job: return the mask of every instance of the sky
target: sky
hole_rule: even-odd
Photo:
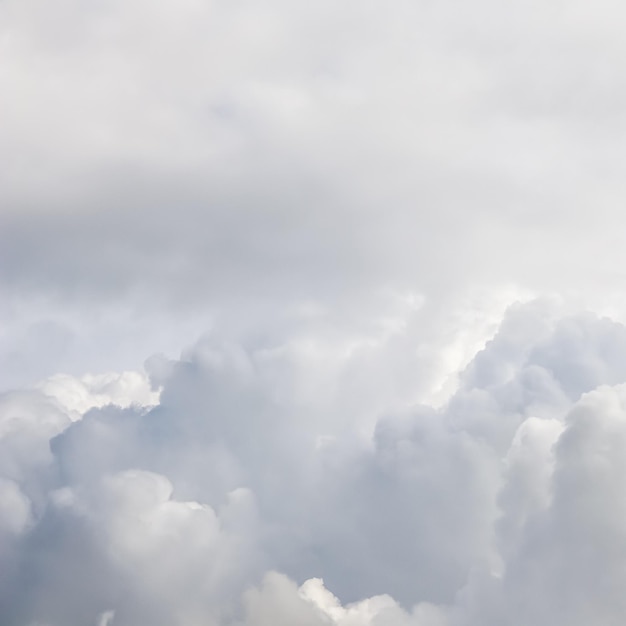
[[[109,0],[1,0],[0,19],[0,623],[5,626],[538,626],[621,625],[626,618],[626,493],[621,478],[626,470],[626,186],[626,9],[614,0],[573,1],[292,0]]]

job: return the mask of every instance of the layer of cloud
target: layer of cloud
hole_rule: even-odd
[[[461,286],[504,283],[535,290],[609,291],[621,288],[623,176],[620,167],[623,143],[623,8],[609,1],[587,6],[554,0],[502,6],[489,0],[462,5],[454,2],[283,2],[125,1],[103,5],[71,0],[50,7],[40,0],[7,0],[0,9],[2,51],[0,137],[0,277],[2,326],[7,328],[8,369],[23,368],[22,381],[72,369],[74,374],[135,366],[152,349],[141,324],[151,327],[152,345],[168,351],[193,339],[193,335],[163,343],[158,327],[187,328],[196,314],[204,317],[204,330],[216,315],[243,326],[286,318],[305,304],[350,312],[379,305],[378,290],[388,288],[447,298]],[[76,331],[97,316],[107,319],[105,327]],[[114,336],[100,352],[92,343],[104,333]],[[58,309],[80,321],[67,324]],[[124,324],[111,321],[121,310]],[[60,368],[52,355],[63,354]],[[80,356],[88,348],[91,362]]]
[[[624,8],[609,0],[591,5],[561,2],[342,2],[117,0],[104,4],[76,1],[6,0],[0,4],[0,366],[0,621],[3,626],[287,626],[512,626],[625,622],[622,487],[626,390],[626,304],[623,295]],[[557,291],[567,302],[586,301],[599,315],[575,313],[582,308],[532,297]]]
[[[166,625],[277,626],[296,623],[314,626],[447,626],[621,623],[626,615],[623,597],[624,514],[622,481],[626,434],[626,326],[589,314],[564,316],[548,302],[538,301],[510,308],[497,333],[460,373],[456,390],[439,408],[404,397],[404,407],[382,386],[378,402],[389,405],[367,418],[371,399],[341,373],[371,368],[367,352],[346,353],[334,372],[337,386],[315,396],[305,384],[320,367],[313,354],[288,343],[269,350],[208,336],[175,361],[156,356],[145,364],[154,387],[162,387],[159,405],[150,408],[140,374],[79,381],[58,377],[34,389],[2,396],[0,454],[1,539],[0,616],[6,626],[106,624],[110,626]],[[91,386],[92,407],[78,420],[68,393]],[[111,404],[103,405],[102,384],[107,382]],[[398,340],[411,338],[404,327],[396,330]]]

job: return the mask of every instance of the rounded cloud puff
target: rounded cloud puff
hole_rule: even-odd
[[[616,346],[626,333],[620,324],[589,315],[554,316],[540,302],[512,308],[495,335],[460,374],[457,389],[441,407],[407,404],[379,414],[372,431],[359,430],[358,398],[354,398],[355,413],[335,422],[324,415],[334,399],[358,391],[349,384],[315,400],[300,383],[269,374],[289,367],[296,378],[311,375],[302,360],[317,358],[304,351],[245,347],[207,338],[186,352],[183,358],[155,368],[162,391],[157,407],[104,405],[96,393],[92,408],[77,420],[65,399],[73,384],[59,378],[40,387],[60,400],[36,390],[3,396],[0,487],[3,572],[0,583],[2,622],[10,626],[34,623],[69,626],[103,622],[110,626],[211,624],[249,626],[300,624],[344,626],[447,626],[487,624],[559,624],[616,623],[625,616],[621,549],[626,543],[622,480],[626,448],[626,370]],[[353,354],[342,367],[359,368]]]

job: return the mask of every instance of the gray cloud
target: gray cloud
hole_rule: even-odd
[[[621,9],[594,10],[552,2],[506,10],[486,0],[466,6],[397,2],[393,6],[323,3],[310,7],[275,1],[260,8],[248,3],[112,3],[103,8],[72,1],[51,15],[48,7],[33,1],[3,3],[4,51],[2,149],[3,162],[0,284],[8,300],[80,311],[125,306],[147,318],[155,307],[175,311],[179,321],[190,308],[242,318],[252,306],[276,312],[307,299],[335,307],[368,301],[379,288],[398,287],[440,296],[463,285],[512,283],[539,290],[615,287],[621,281],[620,198],[623,194],[620,160],[622,73]]]
[[[8,0],[0,4],[0,293],[0,620],[4,626],[138,626],[142,624],[240,626],[462,626],[624,623],[621,489],[626,339],[623,282],[624,9],[608,0],[588,6],[559,2],[387,3],[199,2],[45,2]]]
[[[254,347],[206,338],[177,361],[151,360],[148,366],[162,390],[158,407],[93,408],[79,420],[66,407],[77,384],[68,376],[43,387],[59,399],[27,391],[2,398],[2,549],[7,565],[2,582],[2,621],[10,626],[34,623],[76,625],[107,618],[112,625],[210,623],[255,626],[293,622],[353,626],[396,624],[440,626],[513,623],[616,623],[624,617],[620,591],[622,531],[620,493],[624,369],[615,347],[626,332],[621,324],[587,314],[563,316],[542,301],[511,309],[498,331],[460,375],[458,389],[442,407],[406,405],[380,412],[369,435],[358,429],[363,416],[355,397],[354,412],[339,420],[328,414],[329,398],[306,396],[306,388],[272,373],[283,361],[295,377],[310,378],[306,353]],[[101,406],[105,388],[116,403],[143,394],[141,378],[126,377],[83,395],[81,402]],[[342,368],[369,367],[367,359],[344,359]],[[334,388],[335,400],[360,390]],[[385,344],[375,354],[385,358]],[[405,327],[398,337],[411,337]]]

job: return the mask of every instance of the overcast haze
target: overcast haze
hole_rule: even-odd
[[[2,626],[392,626],[621,626],[626,619],[626,298],[623,294],[626,270],[626,10],[617,2],[318,1],[84,0],[3,0],[0,4],[0,620]]]

